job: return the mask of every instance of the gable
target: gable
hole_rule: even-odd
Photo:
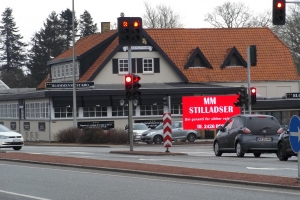
[[[187,69],[191,67],[202,67],[212,69],[212,67],[211,65],[200,50],[198,46],[196,49],[192,49],[190,53],[188,55],[188,60],[185,66],[184,65],[184,69]]]
[[[221,66],[221,69],[224,69],[226,67],[235,66],[241,66],[246,68],[247,67],[247,63],[243,58],[239,52],[235,47],[231,48],[226,50],[225,59]]]

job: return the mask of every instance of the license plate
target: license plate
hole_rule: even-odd
[[[13,139],[13,142],[20,142],[22,140],[20,139]]]
[[[269,142],[272,141],[272,137],[257,137],[257,141],[265,141]]]

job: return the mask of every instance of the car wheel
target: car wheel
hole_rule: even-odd
[[[277,157],[278,157],[280,161],[287,161],[288,160],[288,156],[287,156],[285,151],[284,146],[281,142],[278,146],[278,150]]]
[[[187,136],[187,140],[190,142],[194,142],[196,139],[196,135],[193,133],[189,133]]]
[[[19,147],[11,147],[15,150],[19,150],[23,147],[21,146],[17,146]]]
[[[260,157],[261,155],[261,153],[253,153],[255,157]]]
[[[236,153],[237,157],[244,157],[244,153],[242,153],[242,150],[240,142],[237,142],[236,147]]]
[[[156,144],[161,144],[163,140],[162,136],[158,135],[156,135],[155,137],[154,135],[153,142]]]
[[[220,152],[219,142],[217,140],[214,144],[214,151],[216,156],[221,156],[222,154],[221,150]]]

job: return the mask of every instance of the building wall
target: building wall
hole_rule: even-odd
[[[182,82],[181,78],[178,75],[167,63],[165,59],[161,57],[159,53],[155,51],[151,52],[134,52],[133,50],[131,57],[134,58],[160,58],[160,73],[146,74],[138,74],[141,78],[140,84],[141,83],[155,83],[176,82]],[[125,83],[123,78],[124,74],[113,74],[112,71],[112,58],[96,77],[94,80],[95,85],[96,84],[121,84]],[[118,52],[114,57],[115,59],[119,58],[128,59],[128,52]]]
[[[278,97],[282,97],[286,95],[286,93],[295,92],[295,93],[300,92],[299,83],[298,81],[288,81],[284,82],[280,81],[271,81],[267,82],[253,82],[249,85],[252,87],[256,87],[257,89],[257,94],[261,96],[262,97],[267,98]],[[237,82],[233,83],[214,83],[218,85],[229,86],[239,86],[243,85],[246,87],[248,87],[248,83],[246,82]]]

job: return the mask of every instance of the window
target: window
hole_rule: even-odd
[[[99,107],[95,106],[97,107],[84,107],[83,110],[83,117],[107,117],[107,107]]]
[[[69,75],[69,66],[70,65],[66,64],[65,73],[66,73],[66,77],[70,76]]]
[[[129,71],[128,64],[128,60],[126,59],[120,59],[118,60],[119,62],[119,66],[118,64],[119,68],[119,73],[128,73]]]
[[[19,107],[17,103],[13,104],[0,104],[0,117],[7,118],[18,118],[19,116]]]
[[[64,77],[65,75],[65,65],[61,65],[60,68],[61,66],[61,76]]]
[[[61,77],[60,76],[60,66],[57,66],[57,78]]]
[[[49,118],[49,103],[42,103],[39,102],[35,103],[26,103],[25,106],[25,114],[26,118]]]
[[[171,105],[171,114],[182,114],[182,105],[180,104],[176,105]]]
[[[53,78],[56,78],[57,74],[55,73],[57,73],[56,68],[58,67],[54,66],[53,69]]]
[[[143,61],[143,72],[146,73],[153,73],[154,69],[153,71],[153,58],[144,58]]]
[[[146,106],[140,106],[140,114],[141,116],[152,115],[163,115],[163,106],[161,105],[150,105]]]
[[[54,110],[54,117],[57,118],[72,118],[73,116],[73,108],[71,107],[55,107]],[[77,110],[77,118],[78,116],[78,108]]]
[[[237,59],[239,58],[235,55],[234,55],[230,58],[229,65],[230,66],[243,66],[242,61],[241,63],[240,59]]]
[[[70,76],[73,76],[73,64],[70,64]]]

